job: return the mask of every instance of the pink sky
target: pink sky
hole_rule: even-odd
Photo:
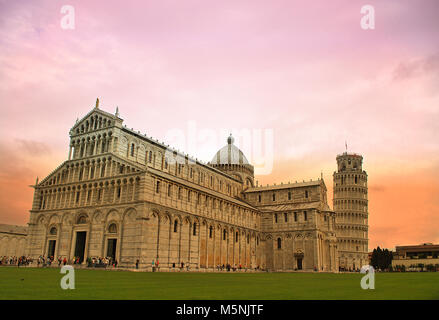
[[[285,182],[319,177],[322,170],[332,200],[332,174],[336,167],[335,156],[344,151],[345,139],[351,151],[363,154],[365,168],[369,174],[370,248],[439,241],[439,18],[439,4],[436,0],[338,1],[223,1],[46,1],[0,1],[0,165],[0,223],[27,224],[33,191],[28,186],[49,173],[67,157],[69,128],[92,108],[98,96],[103,109],[113,113],[118,105],[126,125],[161,140],[173,129],[187,130],[188,122],[194,121],[199,129],[212,129],[265,128],[274,130],[274,168],[270,175],[256,177],[262,183]],[[76,13],[76,29],[64,30],[60,27],[61,7],[66,4],[73,5]],[[360,29],[361,7],[366,4],[374,5],[376,15],[375,30]],[[208,162],[225,141],[218,141],[217,145],[208,146],[193,155]]]

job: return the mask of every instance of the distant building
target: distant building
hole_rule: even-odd
[[[26,246],[27,226],[18,226],[14,225],[0,224],[0,258],[5,256],[10,257],[19,257],[25,255]]]
[[[439,244],[425,243],[420,245],[396,246],[395,251],[392,262],[392,267],[399,266],[411,267],[415,267],[420,264],[427,265],[434,265],[439,264]]]

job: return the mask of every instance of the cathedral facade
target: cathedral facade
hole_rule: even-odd
[[[181,265],[190,270],[213,271],[220,265],[229,265],[246,269],[258,268],[273,271],[307,271],[338,272],[340,262],[340,246],[346,238],[339,240],[336,213],[327,205],[327,190],[323,179],[260,187],[254,181],[254,169],[245,156],[234,144],[233,137],[228,137],[226,145],[215,154],[211,162],[205,164],[124,126],[118,112],[111,114],[100,109],[98,104],[70,130],[69,157],[44,179],[36,183],[27,236],[28,252],[31,257],[50,256],[72,259],[76,257],[83,262],[90,257],[110,257],[122,267],[133,268],[137,262],[140,269],[151,270],[153,265],[163,271],[178,270]]]

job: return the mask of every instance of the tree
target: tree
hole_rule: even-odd
[[[392,261],[393,257],[392,252],[387,249],[382,250],[379,246],[377,248],[373,250],[371,260],[371,265],[376,269],[385,270],[390,268]]]

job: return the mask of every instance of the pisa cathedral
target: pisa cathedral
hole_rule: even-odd
[[[132,268],[138,260],[140,269],[151,270],[153,262],[162,271],[177,269],[183,263],[192,270],[214,271],[218,265],[228,265],[250,269],[260,268],[272,271],[306,271],[337,272],[341,269],[356,269],[368,263],[368,233],[367,174],[362,169],[362,156],[345,153],[337,157],[337,170],[334,174],[334,202],[332,211],[327,202],[327,189],[323,179],[277,185],[259,186],[255,184],[253,167],[230,135],[224,147],[217,152],[209,163],[203,163],[177,151],[169,151],[168,147],[125,126],[117,111],[113,114],[103,111],[96,102],[95,107],[70,129],[69,157],[43,180],[36,182],[34,196],[27,233],[27,254],[35,259],[42,255],[71,259],[78,256],[82,262],[89,257],[110,257],[118,261],[119,266]]]

